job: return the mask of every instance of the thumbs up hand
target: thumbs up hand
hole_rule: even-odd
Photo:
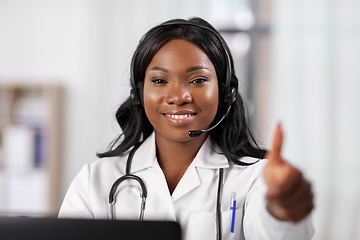
[[[281,151],[283,140],[283,133],[280,125],[278,125],[273,138],[273,150],[267,154],[266,158],[269,160],[264,170],[263,176],[268,188],[266,195],[267,203],[267,209],[271,215],[280,220],[297,222],[301,220],[309,214],[313,208],[313,195],[311,189],[311,185],[303,176],[300,170],[299,170],[286,161],[281,156]]]

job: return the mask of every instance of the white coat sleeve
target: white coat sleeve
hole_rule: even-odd
[[[94,216],[90,199],[91,199],[89,187],[90,172],[90,168],[89,164],[85,164],[81,170],[72,182],[67,192],[59,212],[58,217],[61,218],[94,218]]]
[[[250,240],[275,240],[307,240],[312,238],[314,234],[314,230],[312,221],[311,214],[296,224],[292,222],[278,220],[269,213],[266,208],[266,201],[265,196],[267,189],[266,183],[264,181],[262,175],[263,165],[259,169],[251,190],[247,194],[245,205],[244,224],[243,224],[245,239]]]

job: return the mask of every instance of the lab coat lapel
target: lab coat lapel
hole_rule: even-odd
[[[133,174],[145,169],[153,167],[154,163],[156,160],[156,151],[155,136],[153,132],[141,145],[135,153],[133,157],[132,163],[131,170],[130,172]]]
[[[160,166],[157,161],[154,161],[154,166],[146,171],[146,177],[148,186],[157,192],[159,196],[161,196],[164,200],[168,202],[170,201],[172,206],[172,203],[170,194],[165,177]]]
[[[222,151],[219,146],[211,141],[210,137],[209,136],[200,149],[195,159],[194,159],[196,162],[195,167],[198,168],[212,169],[227,168],[229,167],[229,163],[227,159],[222,152]]]
[[[201,184],[200,178],[197,171],[197,168],[215,169],[224,168],[228,168],[229,164],[225,156],[221,154],[221,150],[217,145],[213,145],[209,137],[202,146],[191,164],[190,164],[188,168],[176,187],[172,195],[172,198],[174,202],[183,196],[197,187]]]
[[[145,184],[148,188],[151,188],[157,192],[163,199],[167,201],[171,200],[171,198],[166,181],[165,177],[157,161],[156,154],[155,134],[153,132],[144,142],[135,153],[133,159],[132,167],[131,169],[131,173],[141,176],[141,178],[146,179]]]
[[[186,194],[200,185],[200,180],[195,167],[195,162],[193,161],[190,165],[177,185],[172,195],[172,198],[173,202],[174,202]]]

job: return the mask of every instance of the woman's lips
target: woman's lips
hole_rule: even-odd
[[[180,113],[163,113],[163,115],[165,118],[166,119],[172,123],[178,125],[182,125],[186,124],[190,121],[195,117],[196,113],[190,112],[182,113],[178,112]]]

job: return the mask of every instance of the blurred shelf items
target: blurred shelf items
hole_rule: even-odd
[[[62,102],[62,91],[61,87],[50,85],[3,84],[2,84],[0,84],[0,215],[15,215],[28,216],[37,215],[52,216],[56,215],[60,204],[60,186],[61,152]]]

